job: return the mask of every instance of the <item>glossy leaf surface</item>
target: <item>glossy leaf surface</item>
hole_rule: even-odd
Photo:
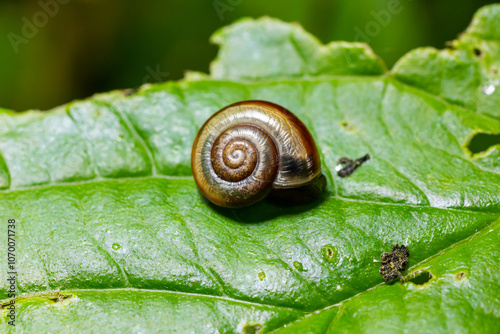
[[[111,92],[44,112],[33,111],[17,114],[0,110],[0,220],[16,219],[17,288],[24,297],[18,299],[17,330],[28,333],[36,329],[49,332],[93,332],[106,327],[107,332],[171,330],[182,332],[258,332],[281,331],[321,333],[380,330],[409,331],[413,328],[431,332],[470,331],[491,332],[500,321],[499,282],[500,144],[493,141],[476,153],[471,144],[477,133],[495,135],[500,133],[498,92],[483,94],[484,80],[494,81],[494,68],[500,63],[498,35],[500,16],[498,5],[482,8],[465,34],[453,43],[455,50],[415,50],[403,58],[392,72],[386,72],[383,64],[366,45],[340,42],[323,46],[298,26],[271,19],[243,20],[216,33],[212,40],[222,47],[209,75],[191,73],[182,81],[144,87],[137,92]],[[230,210],[214,207],[201,197],[190,174],[190,147],[199,128],[210,115],[228,104],[249,99],[270,100],[294,112],[308,127],[318,144],[328,185],[322,200],[304,207],[284,208],[265,201],[244,210]],[[432,272],[432,280],[421,286],[413,282],[384,284],[374,260],[397,243],[407,245],[410,252],[409,274],[423,269]],[[348,178],[338,178],[334,169],[340,157],[358,158],[369,152],[371,159]],[[7,299],[6,260],[1,264],[0,298]],[[2,259],[8,258],[5,240],[0,250]],[[463,321],[464,314],[472,314],[470,324]],[[8,331],[5,308],[2,326]],[[479,42],[482,58],[473,49]]]

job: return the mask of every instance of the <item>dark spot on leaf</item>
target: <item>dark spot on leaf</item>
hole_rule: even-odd
[[[15,302],[17,303],[24,300],[35,299],[49,301],[53,303],[57,303],[74,297],[76,295],[72,294],[52,293],[48,293],[44,294],[39,294],[27,296],[23,296],[15,298]],[[0,309],[4,309],[10,305],[12,299],[9,299],[0,304]]]
[[[340,121],[340,125],[348,131],[353,131],[354,129],[354,127],[346,121],[342,121],[341,123]]]
[[[461,280],[465,278],[466,277],[466,273],[464,272],[460,272],[455,276],[457,280]]]
[[[500,145],[500,134],[483,133],[481,132],[475,134],[469,141],[467,145],[468,150],[470,151],[472,155],[478,154],[487,151],[491,147],[495,145]]]
[[[67,299],[72,297],[74,295],[68,294],[64,294],[58,293],[56,296],[50,297],[48,299],[53,301],[54,302],[59,302]]]
[[[334,247],[330,245],[327,245],[322,247],[322,254],[325,261],[329,262],[333,262],[335,259],[335,251]]]
[[[352,160],[349,158],[344,157],[340,159],[339,158],[338,164],[335,168],[339,177],[347,177],[353,174],[357,168],[361,166],[362,164],[370,159],[370,155],[366,153],[366,155],[356,160]]]
[[[259,324],[248,324],[243,327],[243,333],[248,334],[256,334],[261,332],[262,326]]]
[[[473,51],[475,56],[477,57],[481,57],[482,55],[482,51],[478,48],[474,48]]]
[[[400,245],[396,244],[390,253],[386,252],[382,253],[381,258],[381,265],[379,271],[382,277],[386,282],[394,280],[396,277],[400,277],[404,281],[401,271],[405,270],[406,266],[408,262],[409,252],[405,245],[398,246]]]
[[[10,300],[5,301],[1,304],[0,305],[0,309],[3,309],[9,306],[11,302],[12,299],[8,299]]]
[[[123,90],[122,91],[125,96],[130,96],[137,93],[137,89],[125,89]]]
[[[260,272],[258,275],[258,276],[261,281],[265,279],[266,277],[265,273],[264,272]]]
[[[302,263],[298,262],[299,261],[294,261],[294,263],[293,264],[296,269],[300,271],[303,271],[303,267]]]
[[[405,281],[410,282],[411,282],[417,285],[423,285],[429,282],[433,277],[433,276],[429,271],[421,270],[410,275],[410,277]]]

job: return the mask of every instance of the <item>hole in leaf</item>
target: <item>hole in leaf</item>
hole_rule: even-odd
[[[428,271],[422,270],[412,274],[410,278],[405,281],[407,282],[411,282],[417,285],[423,285],[427,283],[433,278],[432,274]]]
[[[465,278],[466,277],[466,273],[464,272],[460,272],[456,275],[456,279],[459,280],[461,280]]]
[[[474,135],[470,140],[467,146],[472,155],[478,154],[487,151],[491,147],[495,145],[500,145],[500,134],[481,133],[481,132]]]
[[[259,324],[246,324],[243,329],[243,333],[248,334],[256,334],[261,332],[262,326]]]
[[[482,51],[478,48],[474,48],[473,51],[475,56],[477,57],[481,57],[482,55]]]

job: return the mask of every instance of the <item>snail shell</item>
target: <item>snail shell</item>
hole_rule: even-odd
[[[216,205],[227,207],[246,207],[262,199],[271,192],[274,198],[291,204],[316,198],[323,191],[325,179],[321,172],[319,153],[313,138],[305,126],[296,116],[286,109],[270,102],[253,100],[235,103],[220,110],[207,120],[198,133],[193,144],[191,164],[194,178],[203,195]]]

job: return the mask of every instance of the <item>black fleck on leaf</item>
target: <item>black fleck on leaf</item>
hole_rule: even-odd
[[[339,177],[347,177],[353,174],[358,167],[359,167],[365,162],[370,159],[370,155],[366,153],[366,155],[358,159],[354,160],[344,157],[340,159],[339,158],[338,164],[335,168]]]

